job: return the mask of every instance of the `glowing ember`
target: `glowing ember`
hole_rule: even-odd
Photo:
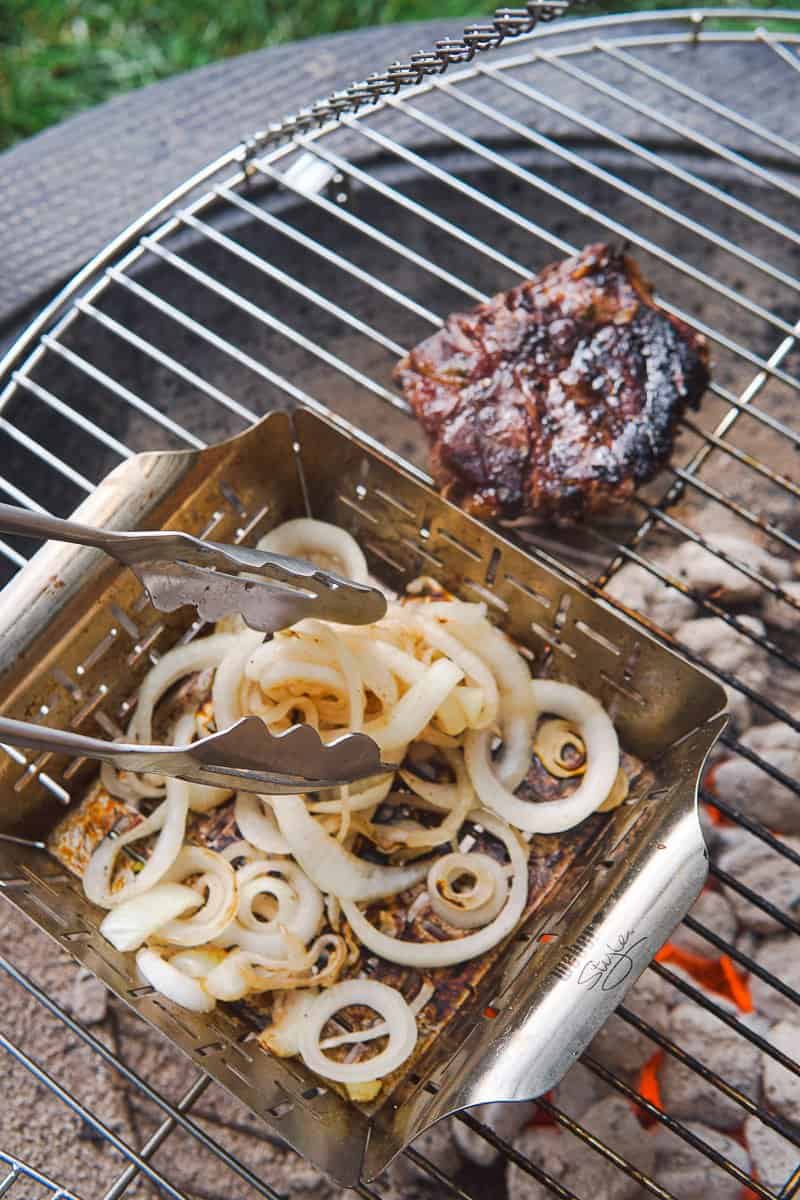
[[[753,1012],[753,1003],[746,978],[738,973],[729,955],[723,955],[717,958],[709,958],[686,951],[668,941],[658,952],[655,957],[656,962],[676,965],[690,975],[693,980],[709,991],[730,1000],[743,1013]]]
[[[659,1110],[663,1112],[663,1106],[658,1076],[658,1072],[664,1057],[664,1050],[658,1050],[641,1068],[637,1082],[636,1089],[642,1097]],[[656,1117],[634,1104],[634,1110],[641,1123],[648,1127],[656,1122]]]

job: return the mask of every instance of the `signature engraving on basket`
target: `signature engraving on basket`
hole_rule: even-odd
[[[645,935],[632,942],[635,930],[628,930],[609,941],[598,958],[586,960],[577,977],[577,983],[592,991],[598,984],[602,991],[609,991],[621,985],[634,969],[634,951],[648,940]]]
[[[553,969],[553,974],[564,979],[574,978],[577,984],[589,991],[599,987],[603,992],[611,991],[622,985],[635,969],[636,952],[648,941],[646,936],[636,937],[635,928],[620,932],[608,939],[600,946],[596,946],[596,932],[590,925],[564,952],[562,959]],[[592,958],[584,957],[589,950],[593,952]]]

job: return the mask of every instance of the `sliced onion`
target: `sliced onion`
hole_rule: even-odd
[[[398,702],[387,719],[366,724],[365,730],[377,743],[383,752],[395,751],[400,747],[404,748],[421,733],[433,717],[439,707],[463,678],[462,670],[447,659],[440,659],[427,669]]]
[[[459,788],[457,782],[449,783],[438,783],[424,779],[412,771],[406,770],[399,770],[400,777],[414,793],[435,809],[446,811],[452,810],[459,801]]]
[[[417,1041],[417,1025],[413,1012],[399,991],[377,981],[360,979],[345,981],[334,985],[317,996],[312,1003],[299,1031],[299,1052],[306,1066],[324,1078],[344,1083],[366,1082],[385,1077],[405,1062],[413,1052]],[[337,1012],[352,1005],[364,1005],[378,1012],[389,1028],[389,1043],[382,1051],[370,1059],[360,1062],[336,1062],[328,1057],[320,1047],[320,1036],[325,1025]]]
[[[469,819],[481,824],[491,834],[503,842],[508,852],[513,872],[507,900],[498,916],[483,928],[463,937],[448,941],[425,943],[415,943],[401,940],[382,933],[373,926],[353,901],[342,900],[342,910],[357,939],[371,951],[388,961],[408,966],[425,968],[451,965],[469,960],[487,952],[512,932],[524,911],[528,893],[527,858],[518,838],[508,824],[482,809],[469,813]]]
[[[470,777],[482,803],[518,828],[533,833],[557,833],[574,827],[597,809],[604,802],[614,784],[619,766],[619,743],[613,724],[602,706],[589,694],[571,685],[550,681],[533,681],[532,686],[537,707],[540,711],[558,714],[575,725],[586,747],[587,764],[585,773],[576,791],[570,796],[551,801],[531,802],[519,798],[501,785],[493,769],[490,754],[490,736],[487,731],[471,732],[465,742],[465,759]]]
[[[246,665],[251,656],[264,641],[263,633],[248,629],[236,635],[235,642],[217,667],[212,686],[212,704],[217,729],[223,729],[233,724],[244,715],[241,704],[240,691]]]
[[[431,864],[427,878],[427,886],[431,907],[438,916],[456,928],[471,929],[483,927],[496,918],[509,896],[505,869],[489,855],[481,853],[457,853],[444,855]],[[467,873],[475,878],[472,888],[458,893],[450,887],[450,880],[455,876]]]
[[[366,560],[357,542],[347,531],[336,525],[309,518],[299,518],[284,522],[258,541],[258,548],[269,552],[307,560],[325,570],[331,570],[358,583],[365,583],[369,580]]]
[[[84,891],[90,901],[102,907],[111,908],[135,896],[140,895],[162,880],[177,858],[184,840],[188,806],[188,785],[181,781],[169,779],[166,798],[150,816],[126,832],[113,839],[109,837],[103,839],[92,854],[83,876]],[[113,883],[118,857],[124,847],[155,832],[159,835],[153,850],[140,872],[114,888]]]
[[[328,664],[315,662],[298,652],[291,656],[287,654],[276,658],[272,656],[265,662],[258,652],[251,657],[247,667],[248,677],[258,683],[259,687],[266,692],[288,686],[295,687],[299,684],[309,686],[317,691],[327,691],[335,695],[346,694],[346,683],[343,675],[338,667]]]
[[[390,1028],[386,1022],[380,1022],[366,1029],[345,1031],[341,1034],[328,1037],[319,1043],[322,1050],[332,1049],[347,1044],[361,1044],[390,1034]],[[417,994],[409,1004],[410,1010],[416,1017],[434,993],[435,989],[429,981],[424,980],[421,985]]]
[[[391,671],[373,652],[374,639],[370,639],[368,646],[362,646],[357,634],[352,640],[351,649],[363,682],[364,688],[375,696],[384,709],[388,708],[396,704],[399,694],[396,681]]]
[[[345,684],[348,710],[347,723],[350,732],[358,732],[362,730],[364,713],[364,691],[357,661],[343,637],[339,635],[327,624],[318,620],[306,620],[300,624],[299,631],[320,640],[323,648],[328,650],[337,663]]]
[[[451,762],[456,774],[456,799],[444,820],[437,826],[431,828],[415,823],[411,826],[406,821],[378,825],[368,822],[361,822],[360,826],[377,844],[389,846],[396,844],[410,847],[431,848],[455,839],[470,809],[474,807],[477,798],[460,757],[452,756]]]
[[[251,792],[238,792],[236,796],[234,815],[237,826],[244,839],[258,849],[270,854],[286,855],[290,852],[285,838],[280,832],[271,803],[271,799]]]
[[[301,1028],[308,1018],[317,989],[313,988],[277,991],[273,1001],[272,1024],[261,1032],[258,1037],[259,1043],[279,1057],[291,1057],[299,1053],[299,1041]]]
[[[266,856],[262,851],[252,845],[247,840],[241,839],[230,843],[221,850],[220,855],[233,865],[239,860],[248,863],[259,860],[263,860]]]
[[[585,746],[568,722],[562,719],[550,719],[543,722],[537,731],[533,745],[533,751],[547,772],[557,778],[568,778],[584,774],[586,769],[586,759]],[[576,753],[577,763],[571,766],[564,756],[564,750],[570,748]]]
[[[170,964],[191,978],[203,980],[225,959],[226,952],[219,948],[210,946],[183,949],[171,955],[169,960]]]
[[[392,788],[392,776],[387,774],[374,783],[367,781],[368,786],[363,786],[365,781],[349,786],[348,808],[351,813],[359,812],[374,808],[385,800]],[[343,805],[341,799],[327,800],[315,798],[309,806],[309,812],[323,814],[338,814],[342,812]]]
[[[216,1001],[206,990],[201,982],[188,976],[162,957],[160,953],[150,948],[142,948],[137,952],[136,961],[141,976],[158,992],[182,1007],[194,1012],[207,1013],[214,1009]]]
[[[434,647],[461,668],[467,681],[480,691],[482,702],[476,728],[483,728],[493,723],[497,717],[499,705],[499,694],[497,684],[491,670],[479,656],[463,644],[459,639],[448,632],[436,621],[417,614],[415,622],[429,644]],[[426,605],[425,612],[431,607]]]
[[[412,886],[424,877],[427,868],[418,864],[406,866],[384,866],[360,859],[327,833],[308,811],[302,796],[275,796],[273,802],[279,825],[293,855],[303,869],[322,891],[332,893],[340,899],[348,898],[369,901],[394,895]]]
[[[118,951],[129,951],[137,949],[166,923],[202,903],[202,898],[191,888],[175,883],[160,883],[145,892],[126,901],[110,910],[100,925],[100,932]]]
[[[493,771],[505,787],[512,791],[523,781],[530,767],[532,740],[537,718],[537,708],[531,689],[530,671],[527,664],[506,635],[486,621],[479,625],[473,623],[455,624],[451,627],[455,635],[488,664],[497,682],[500,698],[499,715],[503,743]]]
[[[132,740],[147,744],[152,743],[152,716],[155,705],[168,689],[183,677],[202,670],[218,667],[225,657],[237,644],[238,639],[235,635],[215,634],[169,650],[148,673],[139,690],[136,709],[127,731]]]
[[[261,922],[258,929],[247,928],[235,919],[214,939],[216,945],[241,948],[252,953],[286,959],[288,951],[286,934],[293,935],[306,944],[316,935],[323,916],[323,901],[321,893],[311,880],[295,863],[285,859],[266,859],[248,864],[237,872],[241,888],[257,878],[269,879],[277,878],[278,882],[288,883],[296,899],[287,905],[285,893],[283,907],[278,896],[278,909],[272,920]],[[266,886],[261,893],[251,892],[252,898],[269,890]]]
[[[249,951],[238,949],[230,952],[206,979],[205,984],[210,993],[218,999],[228,1001],[240,999],[249,993],[307,987],[311,984],[324,986],[333,983],[345,964],[347,956],[347,948],[343,938],[333,933],[320,936],[308,951],[304,951],[300,957],[291,959],[275,959]],[[317,959],[326,954],[328,961],[320,971],[314,970]]]
[[[206,897],[201,906],[189,916],[172,919],[161,927],[158,934],[159,940],[182,946],[198,946],[211,941],[230,923],[236,911],[237,897],[236,875],[231,866],[220,854],[199,846],[185,845],[167,874],[165,880],[178,882],[196,876],[195,889],[201,893],[206,892]]]
[[[190,811],[202,813],[218,806],[229,798],[231,794],[231,789],[211,787],[194,783],[186,783],[188,806]],[[192,712],[183,715],[176,723],[173,732],[172,741],[174,746],[189,746],[197,733],[197,714]]]

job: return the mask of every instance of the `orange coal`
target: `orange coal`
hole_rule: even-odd
[[[642,1097],[659,1110],[663,1112],[663,1107],[658,1076],[659,1070],[664,1057],[664,1050],[658,1050],[653,1055],[641,1068],[637,1082],[636,1089]],[[638,1118],[646,1127],[655,1123],[656,1117],[634,1104],[634,1109]]]
[[[715,958],[709,958],[686,951],[668,941],[656,954],[655,960],[660,963],[676,965],[686,972],[693,980],[710,992],[724,997],[733,1003],[743,1013],[753,1012],[753,1003],[746,977],[738,972],[729,956],[725,954]]]

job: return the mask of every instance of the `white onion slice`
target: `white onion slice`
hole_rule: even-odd
[[[265,1047],[280,1057],[292,1057],[299,1052],[300,1031],[309,1015],[317,990],[313,988],[276,992],[273,1002],[272,1024],[259,1035],[258,1040]]]
[[[398,772],[400,777],[414,793],[435,809],[446,811],[452,810],[459,800],[459,790],[457,782],[447,783],[437,783],[423,778],[412,771],[402,769]]]
[[[233,865],[239,859],[243,860],[243,863],[248,863],[259,860],[263,860],[266,856],[262,851],[250,844],[247,840],[242,839],[230,843],[219,852],[225,859]]]
[[[458,929],[473,929],[485,926],[497,916],[507,900],[508,892],[506,873],[503,867],[489,855],[482,853],[465,854],[460,852],[443,855],[431,864],[427,878],[427,889],[432,910],[442,919]],[[473,875],[475,882],[470,889],[458,893],[449,888],[449,879],[462,874]]]
[[[230,864],[218,853],[199,846],[185,845],[165,877],[168,882],[178,882],[197,875],[195,886],[200,893],[206,892],[206,898],[199,908],[189,916],[175,918],[164,924],[159,931],[159,940],[182,946],[198,946],[213,940],[233,919],[238,902],[236,875]]]
[[[205,989],[201,982],[188,976],[164,959],[160,953],[150,948],[141,948],[136,955],[136,963],[142,977],[157,991],[173,1002],[193,1012],[204,1013],[212,1012],[217,1002]]]
[[[390,846],[394,844],[425,849],[436,847],[455,838],[464,822],[468,812],[476,803],[475,793],[461,759],[451,754],[450,763],[456,774],[456,799],[448,814],[438,826],[430,827],[403,821],[381,825],[376,825],[370,822],[362,823],[363,830],[380,846]]]
[[[166,923],[202,903],[202,897],[193,889],[177,883],[160,883],[141,895],[135,896],[110,910],[100,925],[100,932],[118,951],[129,951],[137,949]]]
[[[248,629],[236,635],[234,643],[216,669],[212,686],[212,704],[217,729],[223,729],[233,724],[244,714],[241,703],[240,692],[246,665],[251,656],[264,641],[264,633]]]
[[[377,743],[383,752],[394,751],[401,747],[405,748],[429,723],[440,706],[464,677],[462,670],[447,659],[440,659],[425,670],[424,674],[409,689],[399,701],[387,719],[368,723],[364,729]]]
[[[390,1034],[390,1029],[386,1022],[380,1022],[366,1029],[346,1031],[341,1034],[328,1037],[319,1043],[322,1050],[326,1050],[349,1044],[361,1044]],[[417,994],[409,1004],[410,1010],[416,1017],[434,993],[435,989],[429,981],[424,979]]]
[[[327,833],[308,811],[302,796],[274,796],[273,803],[279,825],[293,855],[303,869],[322,891],[332,893],[339,898],[359,899],[366,902],[395,895],[418,882],[426,873],[428,865],[385,866],[360,859]]]
[[[491,834],[503,842],[508,852],[513,870],[511,885],[505,905],[496,918],[483,928],[461,938],[441,942],[417,943],[400,940],[380,932],[371,924],[353,901],[342,900],[342,909],[355,935],[364,946],[388,961],[408,966],[425,968],[453,965],[476,957],[492,948],[513,931],[524,910],[528,893],[527,857],[517,836],[508,824],[482,809],[471,811],[468,818],[482,825]]]
[[[194,783],[186,783],[188,804],[190,811],[203,813],[223,803],[232,794],[230,789],[211,787]],[[197,713],[191,712],[185,714],[176,722],[172,737],[172,743],[176,746],[187,746],[191,744],[197,731]]]
[[[482,728],[492,724],[497,717],[499,705],[499,692],[493,673],[480,656],[467,647],[435,620],[417,614],[415,624],[423,634],[427,643],[439,651],[461,668],[467,681],[481,692],[482,701],[479,718],[474,727]]]
[[[307,1067],[325,1078],[344,1083],[368,1082],[388,1075],[409,1058],[417,1043],[417,1025],[413,1012],[399,991],[373,980],[358,979],[341,982],[325,990],[314,999],[300,1028],[298,1040],[300,1054]],[[335,1013],[351,1005],[364,1005],[378,1012],[389,1029],[389,1043],[383,1050],[372,1058],[359,1062],[336,1062],[327,1056],[320,1047],[320,1036],[325,1025]]]
[[[312,638],[330,657],[338,667],[345,685],[348,710],[347,724],[349,732],[358,732],[362,729],[364,712],[364,690],[357,660],[344,637],[338,633],[327,623],[314,619],[306,619],[293,628],[293,632],[307,636],[301,639],[304,655],[308,650],[308,637]]]
[[[176,953],[171,954],[169,961],[171,965],[193,979],[203,980],[226,958],[226,952],[219,948],[210,946],[181,949]]]
[[[264,859],[247,864],[236,873],[241,887],[259,877],[271,878],[274,874],[280,881],[288,883],[296,898],[292,904],[280,906],[272,920],[261,922],[258,929],[248,929],[235,919],[213,940],[217,946],[235,947],[257,954],[286,959],[288,951],[287,935],[293,935],[306,944],[315,936],[323,917],[323,899],[321,893],[308,876],[292,860]]]
[[[347,947],[343,938],[333,934],[326,934],[317,939],[307,952],[300,943],[301,953],[289,958],[277,959],[240,949],[230,952],[205,980],[205,985],[210,993],[218,999],[228,1001],[237,1000],[251,992],[277,991],[289,988],[304,987],[312,983],[324,986],[333,982],[347,959]],[[318,971],[314,970],[317,960],[324,955],[328,958],[326,965]]]
[[[146,676],[139,690],[136,709],[128,730],[129,739],[148,744],[152,742],[152,716],[155,705],[168,689],[180,679],[197,671],[218,667],[228,653],[237,645],[238,639],[235,635],[215,634],[172,649],[165,654]]]
[[[493,769],[500,782],[512,792],[523,781],[530,767],[532,741],[537,718],[536,704],[531,689],[531,675],[527,664],[506,635],[486,621],[479,625],[472,623],[451,625],[453,633],[482,659],[489,666],[497,683],[500,697],[499,714],[503,743]]]
[[[111,908],[133,897],[143,893],[162,880],[180,852],[183,843],[188,809],[188,784],[171,778],[167,785],[166,798],[150,816],[126,832],[113,839],[108,837],[103,839],[92,854],[83,876],[84,891],[90,901],[102,907]],[[139,873],[126,880],[120,886],[112,888],[118,857],[124,846],[155,833],[159,835],[152,852]]]
[[[357,784],[350,785],[347,806],[351,813],[373,809],[388,796],[392,788],[392,775],[386,775],[377,782],[366,787],[363,786],[364,780]],[[309,806],[309,812],[323,814],[339,814],[343,811],[344,805],[341,799],[330,800],[314,799]]]
[[[331,570],[356,582],[365,583],[369,580],[366,560],[357,542],[347,531],[336,525],[309,518],[299,518],[284,522],[258,541],[258,549],[307,560],[325,570]]]
[[[574,724],[586,747],[587,767],[577,790],[570,796],[553,801],[531,802],[521,799],[502,786],[493,769],[490,754],[490,735],[484,730],[466,735],[465,758],[469,775],[482,803],[518,828],[527,832],[550,834],[570,829],[594,812],[605,800],[614,784],[619,766],[619,743],[613,724],[602,706],[589,694],[571,685],[550,681],[532,681],[531,686],[538,710],[560,716]]]
[[[285,838],[279,830],[270,798],[250,792],[237,792],[234,813],[236,823],[243,838],[253,846],[269,854],[285,855],[289,853],[289,848]]]

